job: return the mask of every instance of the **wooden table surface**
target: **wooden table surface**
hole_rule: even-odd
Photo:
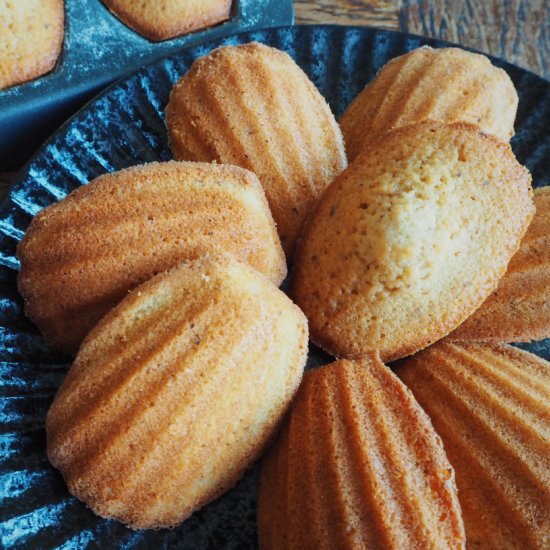
[[[439,38],[477,49],[502,58],[550,79],[550,0],[294,0],[296,24],[330,23],[334,24],[374,26]],[[0,173],[0,196],[17,173]]]
[[[550,79],[550,0],[294,0],[296,23],[331,23],[345,25],[369,25],[447,40],[492,54]]]

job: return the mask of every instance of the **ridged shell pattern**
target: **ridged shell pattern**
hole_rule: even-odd
[[[204,260],[180,266],[141,285],[101,321],[88,336],[49,411],[46,425],[49,459],[62,473],[72,493],[102,516],[114,518],[137,529],[175,526],[192,513],[232,487],[262,450],[292,398],[301,379],[307,355],[307,321],[301,312],[282,292],[250,267],[232,260]]]
[[[518,252],[512,257],[505,275],[500,281],[497,288],[474,314],[448,336],[448,340],[464,341],[527,342],[550,337],[550,187],[543,187],[535,190],[534,194],[536,213],[522,241]]]
[[[425,44],[440,47],[446,45],[441,41],[383,30],[337,26],[296,26],[237,35],[191,48],[147,67],[112,87],[83,109],[51,138],[23,171],[4,200],[0,213],[0,446],[0,494],[2,514],[0,521],[0,544],[6,548],[27,547],[78,549],[91,545],[109,547],[115,544],[122,548],[173,547],[183,550],[202,548],[257,549],[255,512],[257,469],[253,468],[232,491],[197,512],[175,530],[135,532],[114,521],[103,520],[70,495],[60,475],[49,463],[46,456],[44,425],[47,410],[67,368],[68,357],[52,352],[24,314],[22,300],[16,289],[16,274],[20,266],[14,251],[32,218],[39,210],[101,174],[144,162],[171,159],[164,121],[164,111],[171,88],[188,69],[194,60],[222,45],[247,43],[256,40],[288,52],[318,88],[337,116],[389,60]],[[550,185],[550,145],[546,121],[550,116],[550,86],[543,78],[493,58],[494,64],[505,68],[512,79],[520,97],[512,146],[518,158],[532,173],[535,185]],[[307,365],[316,365],[328,362],[331,358],[312,345]],[[548,342],[528,346],[550,358]],[[251,2],[242,1],[238,6],[249,11]],[[137,36],[128,30],[125,41]]]
[[[342,360],[306,373],[288,417],[276,441],[262,461],[258,505],[259,538],[261,550],[341,549],[464,548],[464,532],[452,469],[428,418],[402,383],[374,354],[360,361]]]
[[[413,392],[416,399],[429,415],[436,431],[441,436],[448,457],[456,472],[456,478],[469,548],[496,549],[548,549],[550,542],[550,364],[534,355],[505,344],[440,343],[404,362],[396,372]]]
[[[134,167],[100,177],[89,185],[76,190],[63,200],[41,211],[33,220],[18,250],[21,266],[17,284],[25,300],[26,313],[37,324],[52,347],[74,353],[90,329],[130,290],[151,277],[188,259],[195,259],[204,254],[230,254],[257,269],[279,286],[286,274],[285,259],[263,191],[255,175],[241,168],[208,164],[167,162]]]
[[[174,158],[179,160],[214,161],[242,166],[256,173],[263,185],[286,253],[291,258],[301,228],[315,201],[332,180],[347,164],[343,140],[339,127],[325,100],[303,72],[287,54],[258,43],[243,46],[222,48],[198,60],[172,90],[166,112],[167,125]]]
[[[510,78],[504,70],[494,67],[486,56],[469,52],[456,48],[433,49],[428,47],[423,47],[390,61],[349,106],[342,118],[341,125],[350,162],[372,141],[389,129],[427,120],[435,120],[445,122],[466,122],[478,125],[484,132],[494,135],[502,140],[509,140],[514,134],[513,126],[518,104],[518,95]]]

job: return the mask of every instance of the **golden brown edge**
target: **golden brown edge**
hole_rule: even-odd
[[[157,530],[166,528],[171,529],[179,525],[200,509],[232,489],[251,467],[256,460],[261,457],[275,438],[288,412],[292,402],[301,384],[308,355],[308,323],[306,317],[296,305],[287,297],[291,304],[293,314],[299,322],[299,326],[301,333],[301,342],[297,347],[294,355],[292,364],[303,371],[299,382],[281,407],[283,411],[278,425],[274,426],[272,431],[264,434],[255,452],[244,457],[236,470],[236,475],[225,484],[205,496],[202,503],[191,513],[186,513],[175,523],[167,525],[138,526],[134,524],[123,524],[133,530],[152,529]],[[227,256],[204,256],[196,260],[188,260],[157,275],[146,281],[133,290],[101,319],[88,334],[82,344],[81,349],[103,331],[104,327],[141,299],[143,292],[149,291],[150,287],[155,287],[158,281],[184,265],[215,269],[219,265],[228,265],[233,262],[241,264],[261,277],[268,283],[272,284],[264,275],[245,264]],[[46,441],[46,452],[48,460],[60,473],[64,480],[70,493],[81,502],[95,514],[105,519],[119,521],[116,516],[100,514],[96,508],[81,500],[63,474],[58,468],[50,453],[51,447],[51,439],[49,432],[47,414],[45,423]]]
[[[175,19],[172,20],[172,24],[158,23],[154,23],[137,16],[131,8],[132,1],[130,0],[130,7],[126,7],[120,4],[119,0],[102,0],[111,13],[125,25],[146,38],[152,41],[161,41],[171,39],[198,30],[204,29],[229,19],[232,0],[225,0],[219,10],[205,14],[192,22],[182,23]]]
[[[64,0],[53,0],[54,3],[53,8],[56,14],[55,23],[57,30],[51,43],[49,48],[32,64],[28,64],[20,71],[12,71],[12,78],[6,80],[6,83],[0,85],[0,91],[15,86],[29,82],[45,75],[53,70],[61,53],[65,34],[65,17]],[[49,44],[41,44],[41,51]]]
[[[305,222],[298,240],[293,260],[294,267],[290,287],[290,295],[298,304],[295,276],[297,272],[298,259],[311,228],[312,222],[318,210],[323,202],[329,200],[337,187],[334,183],[352,169],[356,161],[364,156],[372,155],[389,140],[390,136],[399,133],[408,133],[418,126],[445,126],[465,129],[474,132],[483,138],[493,143],[501,154],[507,155],[513,153],[509,144],[490,134],[485,133],[476,125],[465,122],[446,123],[439,121],[426,120],[420,122],[391,129],[379,136],[372,148],[362,151],[345,170],[341,172],[325,190],[311,211]],[[475,305],[463,303],[460,308],[456,307],[451,311],[455,314],[444,325],[451,327],[444,329],[444,335],[434,327],[421,339],[406,346],[402,346],[389,353],[381,349],[380,354],[383,361],[387,362],[402,358],[427,347],[446,336],[461,324],[467,317],[467,311],[471,315],[497,287],[500,280],[506,271],[507,264],[495,279],[492,289],[485,297],[472,301]],[[310,340],[328,353],[339,359],[344,358],[356,360],[373,350],[364,350],[358,353],[348,354],[342,353],[337,341],[323,336],[315,324],[310,322]],[[534,205],[530,174],[522,165],[518,170],[518,182],[527,176],[528,193],[531,199],[529,212],[526,221],[515,243],[511,245],[510,260],[517,251],[534,215]]]

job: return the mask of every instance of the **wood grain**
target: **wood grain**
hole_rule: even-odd
[[[396,0],[319,0],[315,1],[297,0],[294,2],[295,18],[297,24],[307,23],[351,25],[371,25],[396,30],[398,26],[398,8]]]
[[[398,13],[400,30],[407,32],[439,38],[481,50],[526,68],[545,77],[550,79],[550,2],[546,0],[489,0],[485,1],[473,0],[460,1],[452,0],[400,0]]]
[[[370,25],[443,39],[480,50],[519,65],[550,79],[550,0],[323,0],[316,1],[304,0],[294,0],[296,23],[328,23],[358,25]]]

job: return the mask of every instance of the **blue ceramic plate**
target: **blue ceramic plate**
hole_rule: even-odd
[[[444,46],[440,41],[374,29],[314,26],[278,29],[238,35],[191,49],[160,61],[117,83],[83,109],[53,136],[29,164],[11,190],[0,211],[0,496],[1,500],[0,547],[79,548],[88,547],[222,549],[257,548],[255,515],[256,469],[252,468],[234,490],[195,514],[175,530],[132,532],[116,522],[100,519],[69,494],[61,477],[48,463],[45,451],[44,421],[47,409],[68,368],[69,358],[49,350],[33,325],[25,318],[16,285],[18,266],[15,250],[31,219],[40,209],[101,174],[144,162],[170,159],[163,113],[171,87],[196,59],[222,44],[235,44],[257,40],[287,51],[304,69],[339,116],[349,102],[388,60],[420,45]],[[550,83],[519,68],[494,59],[496,64],[505,68],[519,90],[520,102],[513,147],[518,157],[532,172],[536,186],[550,184]],[[550,358],[550,340],[526,346],[543,357]],[[329,357],[312,348],[308,367],[327,362]]]

